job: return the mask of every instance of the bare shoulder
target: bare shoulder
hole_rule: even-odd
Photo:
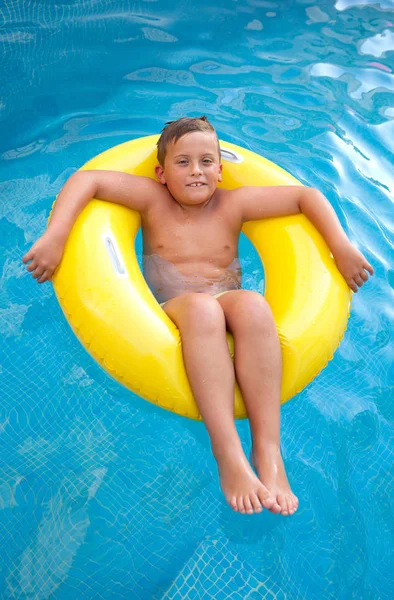
[[[241,195],[238,191],[242,188],[231,189],[221,188],[217,188],[216,192],[218,202],[225,207],[231,207],[234,209],[236,205],[240,204],[241,200],[240,201]]]
[[[230,211],[234,215],[241,215],[242,213],[244,203],[248,197],[248,192],[246,187],[240,187],[232,189],[218,188],[217,191],[219,194],[219,202],[223,209]]]
[[[231,189],[227,189],[221,188],[220,191],[223,198],[227,203],[231,201],[235,205],[240,205],[247,200],[250,196],[256,192],[256,189],[258,189],[260,193],[263,188],[256,188],[252,186],[242,186],[237,188]]]
[[[233,198],[234,202],[241,203],[247,202],[249,198],[257,196],[261,196],[263,194],[266,196],[271,194],[275,194],[275,187],[261,186],[241,186],[232,190]]]
[[[224,221],[229,225],[237,229],[242,226],[242,214],[240,204],[234,201],[235,199],[234,190],[231,190],[223,188],[217,188],[215,192],[214,214],[220,219]]]

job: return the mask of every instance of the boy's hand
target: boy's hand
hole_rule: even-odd
[[[46,281],[50,280],[54,271],[59,264],[62,258],[64,247],[64,243],[56,236],[48,230],[37,240],[27,253],[23,256],[22,260],[24,264],[31,263],[27,266],[27,270],[32,273],[33,278],[37,279],[37,283],[43,283]]]
[[[375,274],[373,268],[367,261],[361,252],[360,252],[349,242],[344,244],[343,244],[332,252],[336,263],[339,270],[345,279],[350,288],[356,293],[361,286],[368,280],[367,270],[371,275]]]

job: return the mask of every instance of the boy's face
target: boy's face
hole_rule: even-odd
[[[222,181],[222,168],[218,152],[218,143],[215,134],[208,132],[201,132],[197,131],[186,134],[174,143],[168,144],[164,167],[157,165],[156,174],[160,182],[166,185],[172,196],[181,204],[189,206],[195,206],[207,202],[212,196],[215,191],[218,182]]]

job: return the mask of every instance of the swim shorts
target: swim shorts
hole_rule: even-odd
[[[223,295],[229,292],[230,291],[235,291],[233,290],[228,290],[223,292],[222,292],[215,295],[213,297],[217,299],[218,298]],[[161,307],[165,307],[163,306],[169,301],[164,301],[166,302],[159,303]]]

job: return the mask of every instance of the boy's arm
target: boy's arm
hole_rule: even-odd
[[[39,284],[49,280],[62,258],[64,246],[72,227],[80,213],[92,198],[110,201],[121,204],[142,213],[149,209],[150,204],[156,193],[160,193],[161,185],[150,178],[131,175],[122,172],[98,170],[86,171],[78,171],[69,178],[59,194],[55,203],[49,225],[46,231],[35,243],[22,259],[25,264],[30,263],[27,268]]]
[[[121,204],[142,213],[147,209],[149,203],[152,199],[152,189],[155,185],[161,188],[160,184],[149,178],[131,175],[123,172],[99,170],[78,171],[69,178],[59,194],[54,206],[48,230],[54,233],[65,242],[79,214],[91,199],[95,198]]]
[[[341,226],[334,210],[323,194],[316,189],[300,186],[277,186],[273,187],[244,187],[234,191],[239,193],[243,222],[273,217],[292,215],[303,213],[323,236],[332,253],[338,267],[351,289],[356,292],[368,278],[366,270],[373,276],[373,269],[362,254],[352,245]]]

